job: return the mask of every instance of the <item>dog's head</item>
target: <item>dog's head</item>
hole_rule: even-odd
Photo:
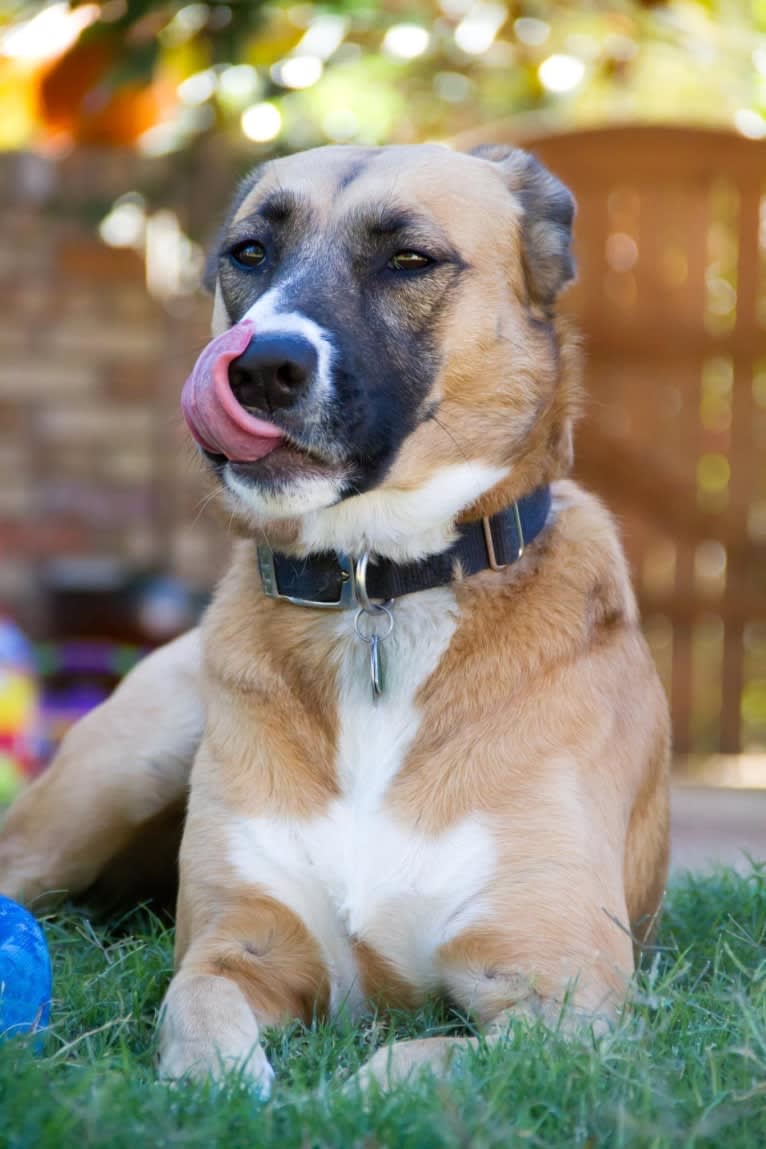
[[[498,506],[521,493],[519,467],[534,448],[541,458],[527,488],[561,470],[569,432],[569,414],[555,408],[562,351],[552,311],[557,295],[574,274],[570,249],[573,200],[566,188],[531,156],[520,150],[489,148],[465,155],[434,146],[380,148],[328,147],[269,162],[245,178],[208,266],[208,285],[215,294],[213,336],[185,390],[186,418],[226,491],[228,506],[246,529],[263,527],[305,549],[362,549],[413,557],[434,548],[456,517],[491,491],[498,491]]]

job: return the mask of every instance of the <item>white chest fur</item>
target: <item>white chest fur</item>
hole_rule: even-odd
[[[355,635],[350,611],[337,619],[343,638],[339,682],[339,740],[336,768],[341,795],[315,819],[297,821],[262,817],[238,820],[231,828],[230,859],[239,875],[284,903],[299,916],[320,943],[332,975],[334,1004],[356,1004],[359,998],[351,939],[363,940],[395,966],[412,983],[427,991],[435,986],[434,952],[466,925],[481,911],[480,895],[490,877],[495,857],[490,833],[476,816],[464,819],[439,836],[427,836],[398,820],[386,807],[386,793],[416,738],[421,717],[415,702],[418,689],[435,670],[456,629],[456,608],[452,591],[438,589],[399,600],[394,609],[395,629],[382,645],[385,670],[385,693],[375,705],[371,698],[368,649]]]

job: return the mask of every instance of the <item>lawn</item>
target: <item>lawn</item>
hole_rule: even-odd
[[[190,1084],[171,1090],[154,1080],[154,1021],[171,970],[172,930],[145,911],[123,920],[95,926],[81,911],[70,909],[45,919],[54,964],[55,994],[52,1028],[40,1050],[19,1039],[0,1047],[0,1147],[45,1149],[90,1146],[135,1149],[151,1146],[306,1149],[328,1146],[348,1149],[547,1146],[590,1149],[701,1147],[761,1149],[766,1143],[766,865],[741,876],[725,869],[710,877],[677,878],[670,891],[655,954],[637,977],[634,1000],[617,1029],[598,1046],[584,1041],[570,1043],[537,1027],[520,1026],[502,1047],[471,1052],[446,1082],[426,1077],[387,1096],[371,1096],[367,1105],[343,1092],[342,1081],[379,1043],[407,1033],[441,1032],[466,1024],[435,1006],[413,1017],[378,1018],[360,1027],[332,1024],[272,1032],[268,1045],[279,1080],[270,1104],[256,1102],[233,1080],[224,1088]]]

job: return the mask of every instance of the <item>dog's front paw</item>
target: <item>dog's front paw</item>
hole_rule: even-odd
[[[346,1087],[347,1091],[367,1093],[373,1084],[380,1090],[388,1090],[402,1084],[424,1068],[438,1075],[445,1074],[455,1054],[471,1043],[471,1039],[460,1040],[436,1037],[396,1042],[392,1045],[380,1048],[350,1079]]]
[[[261,1045],[257,1020],[240,989],[233,981],[219,976],[202,974],[186,974],[182,972],[173,978],[161,1012],[160,1035],[160,1077],[170,1081],[191,1078],[196,1080],[209,1079],[219,1081],[234,1074],[257,1095],[264,1099],[270,1096],[274,1074]]]
[[[266,1100],[270,1097],[275,1074],[262,1047],[258,1044],[245,1056],[227,1056],[217,1047],[206,1041],[180,1040],[168,1042],[162,1049],[159,1067],[160,1078],[165,1081],[175,1083],[185,1079],[221,1081],[230,1076],[237,1076],[259,1099]]]

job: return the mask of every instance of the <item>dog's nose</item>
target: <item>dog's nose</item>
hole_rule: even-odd
[[[294,405],[305,391],[316,371],[318,363],[317,351],[312,343],[301,335],[289,333],[265,333],[255,335],[240,356],[232,360],[228,367],[229,382],[234,395],[241,406],[267,412]]]

